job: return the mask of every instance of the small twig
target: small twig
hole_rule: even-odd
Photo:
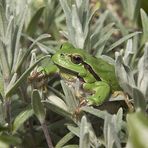
[[[6,100],[5,105],[6,117],[6,121],[10,126],[11,122],[11,102],[8,98],[8,100]]]
[[[45,137],[48,145],[48,148],[53,148],[53,145],[50,137],[46,123],[45,122],[41,124]]]

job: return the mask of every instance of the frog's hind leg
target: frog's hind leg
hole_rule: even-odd
[[[106,82],[102,81],[96,81],[98,82],[90,83],[86,83],[83,85],[84,89],[92,92],[92,95],[87,97],[88,103],[88,105],[100,105],[109,97],[111,89],[110,88],[110,87]]]

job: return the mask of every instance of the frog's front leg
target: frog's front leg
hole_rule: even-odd
[[[98,82],[90,83],[85,83],[83,84],[83,88],[88,91],[92,92],[92,96],[88,96],[87,98],[88,102],[88,105],[100,105],[109,97],[111,89],[110,88],[109,84],[103,81],[96,81]]]

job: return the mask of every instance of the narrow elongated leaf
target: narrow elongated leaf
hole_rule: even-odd
[[[72,25],[74,29],[75,33],[75,39],[76,45],[74,45],[78,48],[79,48],[83,49],[84,45],[84,41],[85,41],[83,32],[82,28],[82,24],[81,24],[79,16],[75,5],[73,5],[72,8],[72,18],[71,22],[72,20]]]
[[[16,63],[15,63],[15,65],[14,65],[14,70],[16,72],[19,71],[19,70],[22,65],[23,62],[26,60],[27,57],[27,58],[31,51],[31,52],[35,44],[36,45],[37,42],[39,42],[41,40],[46,38],[49,38],[50,36],[49,34],[42,34],[42,35],[40,35],[37,39],[33,40],[33,43],[30,46],[29,49],[25,53],[20,60],[19,63],[16,65]],[[24,35],[26,37],[26,35]],[[28,36],[27,37],[28,37]],[[17,62],[17,61],[16,62]]]
[[[75,136],[73,133],[70,132],[68,133],[61,139],[60,140],[56,145],[55,148],[59,148],[62,147],[70,140]]]
[[[3,41],[5,35],[7,23],[6,20],[5,10],[5,6],[4,6],[2,1],[0,1],[0,34],[2,38]]]
[[[13,59],[12,54],[13,56],[11,44],[13,43],[11,43],[12,39],[12,34],[11,36],[12,33],[14,20],[14,16],[10,16],[10,17],[7,28],[5,36],[4,40],[5,38],[4,43],[5,43],[7,48],[6,47],[6,51],[8,56],[8,61],[9,65],[13,65],[12,64]]]
[[[13,133],[14,133],[23,125],[25,121],[29,119],[34,113],[32,109],[30,108],[27,109],[19,113],[19,115],[17,115],[13,123]]]
[[[130,114],[127,116],[127,120],[129,132],[129,137],[128,144],[127,148],[147,148],[148,144],[148,119],[146,115],[142,112],[135,112],[137,113]],[[135,123],[137,124],[132,124]]]
[[[65,146],[61,147],[63,148],[79,148],[79,146],[77,145],[67,145]]]
[[[32,97],[32,105],[34,112],[41,124],[43,124],[45,120],[45,111],[42,103],[41,102],[41,98],[38,90],[33,90]]]
[[[124,7],[124,9],[127,15],[127,17],[133,21],[136,21],[138,14],[139,14],[140,0],[121,0],[122,4]]]
[[[28,26],[27,31],[28,35],[31,36],[33,35],[35,31],[38,26],[37,27],[38,22],[42,15],[43,11],[45,8],[46,7],[41,7],[41,9],[40,7],[38,11],[37,9],[37,11],[33,17],[32,18]]]
[[[12,45],[12,57],[14,57],[13,60],[13,65],[10,66],[15,66],[15,65],[19,51],[19,44],[23,28],[24,22],[25,20],[28,7],[26,6],[25,5],[24,9],[21,14],[21,18],[19,24],[18,23],[15,29],[15,34],[14,32],[13,36],[12,40],[13,38]]]
[[[89,128],[87,122],[87,120],[85,116],[83,116],[81,120],[80,129],[80,143],[79,141],[80,145],[80,148],[89,148],[90,147],[89,134]]]
[[[127,65],[130,65],[131,60],[133,53],[133,48],[132,39],[129,39],[127,43],[126,49],[125,52],[123,59],[124,59],[124,63]]]
[[[107,52],[109,52],[113,49],[121,44],[127,40],[140,33],[142,32],[135,32],[130,34],[129,34],[123,37],[114,43],[113,43],[109,49],[107,49]]]
[[[144,50],[144,54],[140,60],[139,59],[138,68],[138,88],[140,88],[141,92],[144,94],[145,98],[148,98],[148,74],[147,76],[148,72],[148,43],[146,43]]]
[[[79,104],[79,100],[77,99],[76,98],[74,93],[74,89],[72,86],[71,89],[63,82],[65,81],[61,81],[62,86],[65,96],[65,101],[69,109],[69,111],[74,113],[77,108]]]
[[[148,41],[148,26],[147,28],[148,24],[148,17],[144,10],[142,9],[140,10],[142,23],[143,34],[143,38],[142,43],[144,43]]]
[[[23,82],[27,77],[28,75],[33,69],[37,64],[45,58],[49,57],[51,56],[45,56],[43,57],[38,60],[30,67],[23,73],[19,79],[17,79],[17,80],[10,88],[6,90],[5,96],[9,96],[11,94],[15,91],[16,91],[16,90],[19,86],[22,82],[23,84]]]
[[[146,109],[146,101],[143,94],[142,94],[138,88],[133,88],[133,96],[135,107],[136,109],[140,109],[139,108],[143,111],[147,110]]]
[[[118,53],[116,53],[116,60],[115,69],[117,78],[119,81],[120,86],[124,89],[125,93],[126,91],[131,97],[132,95],[132,87],[135,86],[135,82],[133,74],[130,68],[128,67],[130,66],[125,65],[123,61],[122,56]]]
[[[113,120],[114,116],[108,115],[105,117],[104,129],[103,133],[104,131],[105,144],[106,148],[115,148],[113,147],[121,148],[120,141],[118,136],[118,132],[117,134],[116,131],[114,124],[112,122],[112,118]]]
[[[60,101],[59,98],[53,97],[52,96],[49,98],[54,100],[52,101],[49,100],[45,101],[41,101],[45,103],[46,108],[49,108],[49,110],[53,110],[52,111],[57,113],[58,114],[63,116],[63,117],[71,119],[72,118],[72,114],[65,108],[67,108],[63,102],[61,101],[63,100]],[[60,103],[61,104],[57,104],[59,101]],[[58,102],[57,100],[58,98]]]
[[[71,10],[68,4],[67,0],[60,0],[61,5],[64,11],[65,17],[66,15],[66,20],[68,32],[69,42],[70,40],[72,44],[73,43],[74,46],[75,44],[75,35],[72,24],[72,19]]]
[[[2,134],[0,136],[0,142],[2,142],[6,144],[13,145],[18,145],[22,143],[20,142],[22,142],[20,138],[13,135],[14,136],[10,135]]]
[[[105,111],[101,111],[97,109],[90,107],[89,107],[83,106],[85,107],[81,107],[81,110],[89,113],[102,119],[105,119],[105,115],[106,116],[109,114]]]
[[[69,130],[70,131],[78,137],[80,137],[80,131],[79,127],[71,126],[73,125],[68,125],[67,127]]]

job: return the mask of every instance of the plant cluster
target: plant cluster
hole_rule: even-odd
[[[148,122],[147,113],[148,91],[148,15],[148,4],[147,0],[109,0],[48,0],[0,0],[0,148],[17,147],[25,147],[74,148],[80,147],[81,148],[89,147],[93,148],[100,147],[112,148],[116,147],[119,148],[123,147],[130,148],[148,148]],[[116,75],[119,83],[124,93],[127,97],[126,104],[122,105],[123,101],[119,96],[116,101],[109,101],[109,104],[102,104],[103,107],[93,106],[85,106],[79,107],[79,103],[72,88],[67,87],[64,81],[52,73],[56,69],[51,61],[51,57],[57,50],[64,41],[68,41],[77,48],[81,48],[93,56],[97,57],[101,56],[109,62],[115,65]],[[46,76],[46,72],[38,73],[38,67],[48,67],[48,71],[51,75]]]

